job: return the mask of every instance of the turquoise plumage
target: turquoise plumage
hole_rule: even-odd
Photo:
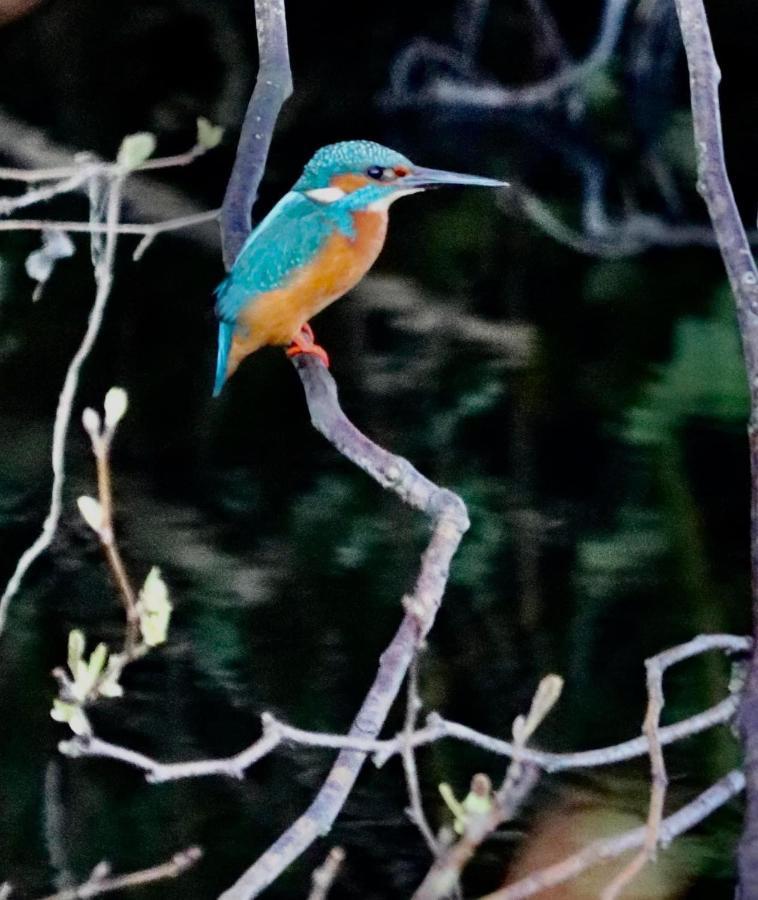
[[[218,396],[227,378],[243,356],[265,343],[293,342],[301,352],[316,352],[302,347],[297,338],[298,328],[304,328],[310,315],[348,289],[372,263],[383,242],[388,204],[397,197],[443,183],[466,183],[498,186],[500,182],[415,167],[403,154],[369,141],[350,141],[326,146],[315,153],[296,183],[250,234],[225,281],[217,288],[215,309],[219,320],[219,337],[214,396]],[[320,282],[310,303],[302,294],[298,278],[325,265],[335,286],[341,284],[328,254],[343,253],[345,270],[344,284],[335,290]],[[362,239],[357,233],[357,214],[364,214]],[[279,319],[289,322],[286,311],[289,307],[280,304],[291,304],[292,324],[283,326]],[[298,320],[301,306],[308,313]],[[271,330],[267,330],[270,322],[279,323]],[[347,252],[344,248],[345,239],[351,246]],[[366,213],[373,224],[367,227]]]

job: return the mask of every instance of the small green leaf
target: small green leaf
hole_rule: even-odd
[[[453,815],[454,819],[453,829],[459,834],[463,834],[465,827],[466,810],[457,799],[450,785],[443,782],[438,785],[438,789],[441,796],[446,805]]]
[[[492,808],[492,798],[491,794],[480,794],[472,791],[467,795],[462,804],[465,813],[471,815],[484,815],[490,812]]]
[[[207,150],[212,149],[219,145],[223,138],[224,130],[221,126],[214,125],[207,119],[203,117],[197,117],[197,136],[196,141],[198,146],[202,147]]]
[[[119,682],[124,666],[127,660],[123,654],[111,654],[108,660],[107,667],[98,684],[98,695],[105,698],[115,698],[123,696],[124,691]]]
[[[93,684],[100,675],[104,668],[106,663],[108,654],[107,647],[104,643],[99,643],[90,656],[88,667],[89,676]]]
[[[117,161],[120,166],[128,171],[135,169],[144,163],[154,152],[156,145],[156,137],[150,132],[140,132],[128,136],[124,138],[118,152]]]
[[[67,661],[69,669],[73,677],[76,678],[79,662],[81,661],[86,645],[84,634],[81,630],[75,629],[69,633],[68,644],[68,656]]]

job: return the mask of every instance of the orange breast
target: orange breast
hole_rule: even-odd
[[[244,357],[265,345],[288,345],[307,321],[354,286],[374,263],[384,243],[388,218],[386,212],[363,211],[354,214],[355,235],[352,239],[337,231],[314,260],[298,271],[288,284],[258,297],[240,314],[229,357],[228,375],[233,372]]]

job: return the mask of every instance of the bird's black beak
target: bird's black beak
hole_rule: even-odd
[[[446,186],[456,186],[507,187],[508,183],[494,179],[421,167],[415,167],[412,171],[397,183],[404,188],[416,189],[420,190]]]

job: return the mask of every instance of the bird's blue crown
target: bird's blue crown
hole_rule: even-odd
[[[327,145],[318,150],[304,168],[303,173],[292,189],[299,191],[307,191],[329,186],[331,179],[337,175],[364,171],[372,166],[387,167],[403,166],[412,169],[412,163],[404,156],[396,151],[371,141],[358,140],[341,142]]]

